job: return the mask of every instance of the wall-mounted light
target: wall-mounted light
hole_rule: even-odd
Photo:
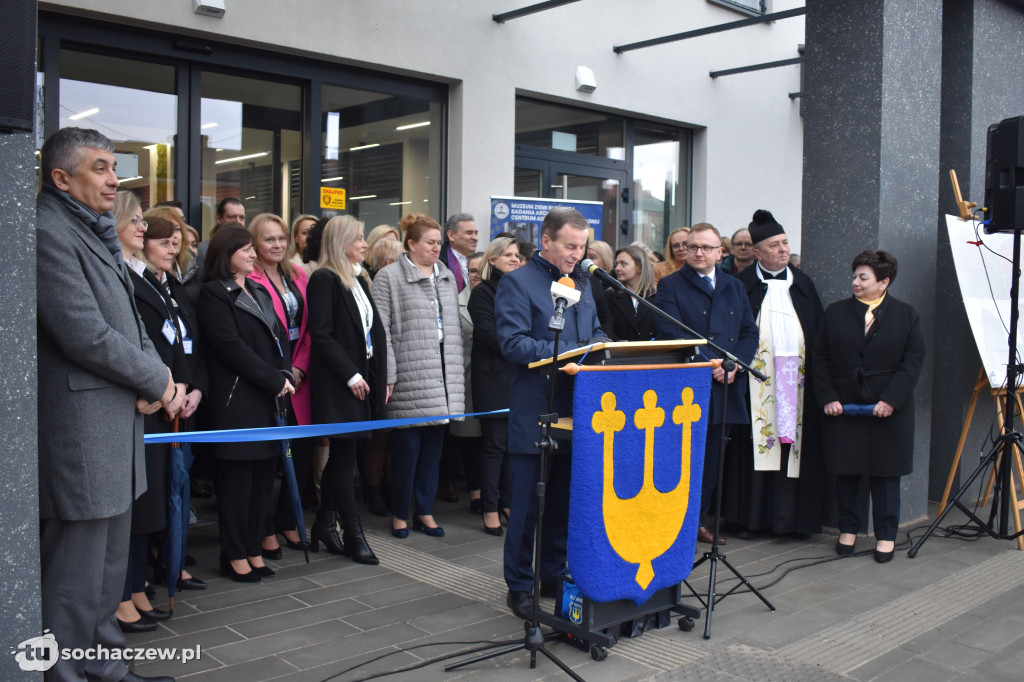
[[[395,131],[400,131],[422,127],[431,125],[431,121],[425,121],[416,123],[404,125],[396,127]]]
[[[349,151],[355,151],[367,149],[381,146],[379,143],[371,143],[373,144],[368,144],[349,148]]]
[[[597,86],[596,79],[593,71],[589,67],[579,66],[576,71],[575,78],[577,92],[588,93],[595,91]]]
[[[225,4],[226,0],[193,0],[193,10],[196,14],[213,18],[222,18],[226,11]]]

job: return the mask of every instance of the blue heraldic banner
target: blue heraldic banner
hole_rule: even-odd
[[[567,555],[570,573],[584,595],[597,602],[631,599],[639,606],[660,589],[680,583],[689,575],[693,564],[700,509],[700,496],[712,369],[708,367],[639,370],[581,371],[575,376],[573,419],[573,456]]]

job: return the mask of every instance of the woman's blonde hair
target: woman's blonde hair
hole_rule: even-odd
[[[592,249],[597,252],[603,262],[604,268],[609,271],[614,270],[614,253],[612,247],[606,242],[600,240],[596,240],[589,243],[588,249]]]
[[[666,244],[664,254],[666,261],[672,265],[674,271],[680,269],[684,264],[676,261],[673,256],[672,251],[671,244],[673,236],[681,232],[688,234],[690,233],[690,228],[685,226],[673,229],[668,235],[666,239]]]
[[[483,262],[480,271],[480,276],[482,281],[489,279],[494,267],[490,262],[490,260],[498,258],[512,245],[516,245],[518,250],[518,241],[512,237],[499,237],[492,240],[489,244],[483,255]]]
[[[141,211],[141,204],[138,198],[133,192],[126,190],[118,190],[115,196],[115,200],[113,210],[116,222],[116,230],[119,234],[126,227],[134,216],[136,211]]]
[[[367,246],[367,253],[371,251],[378,241],[383,240],[387,234],[394,234],[397,240],[401,243],[401,235],[398,229],[390,225],[385,224],[381,224],[372,229],[366,238]]]
[[[254,245],[258,244],[261,232],[266,225],[275,224],[279,226],[288,241],[288,245],[286,249],[287,254],[291,249],[291,235],[284,221],[280,216],[270,213],[260,213],[251,220],[247,228],[252,236]],[[280,263],[281,269],[286,280],[290,283],[296,276],[295,272],[299,269],[287,258],[282,258]]]
[[[310,220],[315,224],[318,219],[317,216],[309,214],[300,214],[292,223],[291,228],[288,234],[288,245],[285,257],[285,260],[292,260],[297,255],[301,258],[302,254],[298,250],[298,246],[296,238],[296,233],[300,224],[306,220]]]
[[[622,283],[627,286],[635,293],[645,298],[656,292],[656,283],[652,265],[644,249],[634,244],[619,249],[616,253],[616,257],[624,253],[633,260],[639,270],[633,286],[629,286],[626,282]]]
[[[355,271],[353,265],[346,255],[347,250],[363,235],[364,223],[348,214],[332,218],[324,226],[317,269],[325,268],[337,275],[346,289],[351,290],[357,285]],[[369,280],[364,269],[359,273],[368,284]]]
[[[387,265],[389,260],[393,262],[397,260],[403,251],[402,245],[398,240],[384,239],[378,239],[374,245],[367,250],[366,262],[373,271],[378,272]]]

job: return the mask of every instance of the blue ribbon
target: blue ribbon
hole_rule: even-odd
[[[392,419],[341,423],[225,430],[146,434],[144,439],[146,444],[175,443],[202,443],[275,441],[302,438],[337,435],[347,433],[405,426],[458,418],[506,414],[509,410],[505,409],[457,415],[449,415],[414,418]]]

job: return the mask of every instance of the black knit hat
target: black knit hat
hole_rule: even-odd
[[[756,244],[764,240],[781,234],[785,234],[785,230],[774,218],[770,211],[759,209],[754,212],[752,221],[748,227],[752,243]]]

